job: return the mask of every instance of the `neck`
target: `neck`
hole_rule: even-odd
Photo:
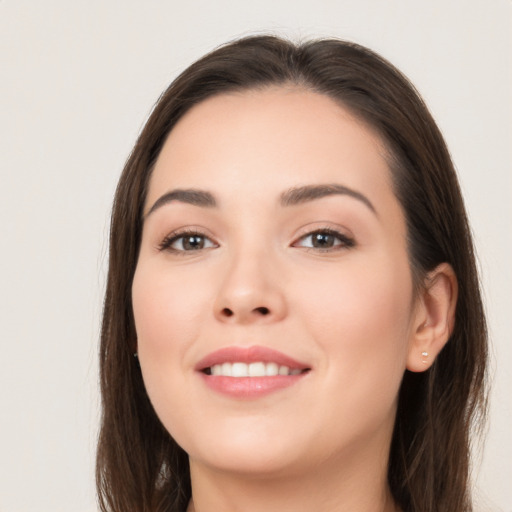
[[[360,460],[348,464],[333,460],[319,467],[309,468],[305,471],[292,474],[288,471],[286,476],[276,474],[263,476],[245,475],[238,473],[224,472],[197,464],[191,459],[192,499],[186,512],[267,512],[271,510],[283,512],[309,512],[313,510],[327,512],[397,512],[387,482],[387,460],[382,464],[366,464]]]

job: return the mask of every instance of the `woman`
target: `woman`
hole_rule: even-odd
[[[412,85],[384,59],[362,47],[334,39],[296,45],[275,37],[251,37],[228,44],[190,66],[162,95],[142,132],[127,163],[117,189],[111,227],[110,261],[101,342],[101,381],[103,413],[97,460],[97,480],[102,511],[218,511],[222,510],[453,511],[471,511],[469,472],[469,436],[485,414],[486,329],[469,228],[455,172],[440,132]]]

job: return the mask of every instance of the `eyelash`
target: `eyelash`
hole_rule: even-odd
[[[201,238],[205,240],[209,240],[214,246],[218,245],[202,232],[192,229],[183,229],[185,230],[176,231],[171,233],[162,240],[158,247],[159,251],[169,251],[175,254],[183,255],[188,252],[196,252],[193,250],[176,249],[171,246],[176,242],[181,239],[189,238],[193,237],[197,237]],[[195,249],[198,251],[206,248],[199,248],[201,249]],[[207,247],[207,249],[211,247]]]
[[[325,228],[316,229],[305,234],[298,238],[299,239],[291,245],[296,246],[297,242],[303,241],[312,236],[321,234],[331,236],[337,239],[340,243],[331,247],[324,248],[314,247],[305,247],[306,249],[311,250],[317,252],[331,252],[346,249],[350,249],[356,245],[354,239],[334,229],[325,227]]]
[[[166,236],[158,246],[159,251],[169,251],[175,254],[184,255],[193,252],[215,247],[217,244],[202,232],[192,229],[187,229],[173,232]],[[354,239],[338,231],[331,228],[320,228],[309,232],[303,235],[293,242],[292,247],[300,247],[299,242],[303,241],[312,236],[321,234],[335,237],[340,243],[333,246],[325,248],[313,247],[303,247],[309,251],[322,252],[331,252],[354,247],[356,245]],[[187,237],[197,237],[211,242],[214,245],[210,247],[203,247],[194,250],[176,249],[171,246],[180,239],[184,239]]]

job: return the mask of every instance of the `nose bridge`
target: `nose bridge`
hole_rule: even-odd
[[[277,257],[274,251],[269,247],[250,242],[241,245],[230,253],[215,305],[215,314],[220,320],[238,323],[247,323],[259,321],[274,321],[282,318],[286,310],[285,295],[279,275]]]

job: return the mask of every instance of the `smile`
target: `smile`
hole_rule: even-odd
[[[260,346],[243,347],[231,346],[216,351],[208,355],[199,362],[195,368],[209,389],[227,396],[240,399],[255,399],[293,385],[301,380],[311,371],[311,367],[290,357],[276,350]]]
[[[211,367],[205,369],[205,373],[209,375],[238,378],[245,377],[264,377],[298,375],[304,371],[299,368],[291,368],[285,365],[280,365],[274,362],[266,363],[262,361],[247,364],[243,362],[225,362],[221,364],[216,364]]]

